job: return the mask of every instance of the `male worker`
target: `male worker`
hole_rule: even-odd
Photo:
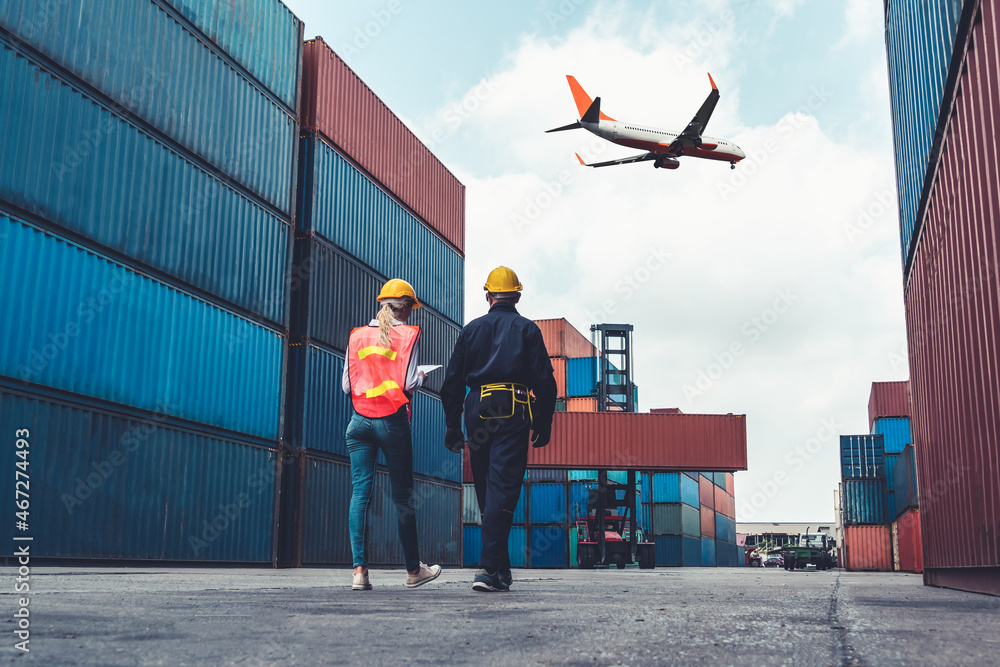
[[[506,592],[512,583],[508,546],[509,535],[527,464],[528,446],[541,447],[549,442],[556,395],[553,371],[539,328],[531,321],[519,315],[516,309],[522,286],[513,270],[502,266],[491,271],[484,286],[489,313],[469,323],[461,332],[449,363],[441,392],[447,427],[445,446],[456,454],[463,451],[465,440],[461,427],[464,406],[472,470],[479,507],[482,514],[482,552],[479,570],[474,578],[473,590],[487,592]],[[466,397],[465,386],[471,388]]]

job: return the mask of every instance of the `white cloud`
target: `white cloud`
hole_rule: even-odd
[[[884,26],[883,3],[870,0],[847,0],[845,10],[846,31],[843,36],[834,47],[834,51],[854,43],[859,42],[881,33]]]
[[[490,80],[491,92],[451,131],[449,147],[462,146],[468,158],[456,172],[467,187],[468,319],[486,311],[478,285],[492,267],[502,263],[517,269],[526,289],[521,311],[531,318],[567,316],[585,335],[595,319],[635,324],[635,360],[642,408],[676,406],[690,412],[747,413],[751,470],[738,476],[737,502],[748,503],[752,492],[783,471],[792,479],[752,517],[759,520],[830,520],[833,489],[839,479],[837,438],[816,439],[829,419],[844,433],[865,431],[869,382],[906,377],[906,368],[889,364],[904,337],[891,147],[859,148],[824,132],[813,116],[823,101],[802,100],[803,108],[771,126],[746,127],[739,116],[740,89],[753,83],[742,80],[723,39],[691,51],[689,39],[708,23],[687,25],[591,20],[559,41],[527,37]],[[636,152],[602,142],[582,130],[546,135],[543,130],[571,122],[578,116],[563,75],[573,73],[611,116],[680,131],[710,90],[704,72],[711,71],[723,93],[708,133],[736,141],[750,156],[732,172],[726,164],[686,158],[677,171],[654,170],[648,163],[591,170],[579,166],[572,153],[604,159]],[[427,137],[457,101],[443,107],[420,131]],[[804,458],[795,448],[819,442],[817,451]],[[734,29],[723,22],[717,34]]]

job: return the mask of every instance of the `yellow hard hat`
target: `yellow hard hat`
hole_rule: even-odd
[[[401,279],[395,278],[387,281],[382,287],[377,299],[379,301],[390,298],[402,298],[407,297],[413,300],[414,303],[413,308],[418,308],[422,306],[417,299],[413,288],[409,283]]]
[[[500,266],[491,271],[484,286],[484,290],[488,292],[495,293],[516,292],[521,291],[523,287],[516,274],[512,269],[502,266]]]

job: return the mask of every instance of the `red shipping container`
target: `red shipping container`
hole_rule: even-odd
[[[566,412],[585,413],[597,413],[597,397],[575,397],[566,399]]]
[[[717,488],[712,481],[702,476],[699,476],[699,494],[700,506],[715,509],[715,490]]]
[[[555,357],[565,357],[572,358],[597,356],[597,349],[585,336],[578,331],[564,318],[553,319],[535,320],[535,324],[539,326],[542,333],[544,343],[549,355]]]
[[[465,188],[454,176],[322,39],[318,37],[305,43],[303,53],[301,123],[303,130],[320,132],[348,155],[459,252],[464,254],[465,230]]]
[[[602,467],[663,471],[746,470],[746,415],[654,415],[646,413],[601,413],[557,412],[554,416],[551,441],[546,447],[530,449],[528,457],[529,467],[546,467],[589,470]]]
[[[734,474],[726,472],[725,475],[726,492],[731,496],[735,496]]]
[[[727,493],[725,489],[715,486],[714,489],[714,508],[716,512],[720,513],[729,518],[735,519],[735,501],[733,497]]]
[[[892,552],[890,528],[885,525],[854,525],[845,527],[844,542],[843,564],[846,569],[852,571],[892,571]]]
[[[967,46],[960,30],[951,67],[955,79],[954,94],[947,94],[942,104],[943,142],[939,157],[928,172],[929,194],[917,220],[918,232],[905,290],[914,443],[920,487],[920,511],[925,583],[1000,595],[1000,352],[1000,167],[995,142],[1000,132],[1000,50],[997,24],[1000,11],[997,0],[965,4],[962,20],[971,24]],[[976,11],[981,12],[982,21],[970,20]]]
[[[870,431],[876,419],[886,417],[910,417],[911,410],[909,385],[909,381],[900,381],[896,382],[873,382],[868,406],[869,424]]]
[[[557,390],[557,397],[561,398],[566,396],[566,358],[562,357],[550,357],[550,361],[553,367],[554,374]]]
[[[923,573],[923,552],[921,540],[920,519],[919,509],[912,508],[899,517],[896,523],[898,558],[900,570],[910,572]]]
[[[652,409],[650,411],[651,414],[683,414],[679,408],[658,408]]]
[[[715,537],[715,528],[716,524],[715,511],[709,508],[703,506],[700,509],[701,534],[705,537]]]

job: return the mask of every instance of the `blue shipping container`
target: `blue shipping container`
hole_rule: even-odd
[[[886,461],[886,472],[887,488],[890,493],[894,490],[894,469],[901,454],[889,454],[887,453],[885,457]]]
[[[726,487],[725,477],[726,473],[722,472],[716,472],[712,474],[714,484],[719,487],[725,489]]]
[[[736,567],[739,565],[738,558],[739,548],[735,543],[727,542],[717,539],[715,548],[716,550],[716,563],[718,567]]]
[[[216,44],[281,100],[294,113],[296,107],[303,38],[303,23],[279,0],[241,0],[237,3],[223,2],[216,0],[157,0],[173,6],[179,14]]]
[[[533,483],[538,482],[566,482],[566,471],[553,469],[528,469],[526,473],[528,481]]]
[[[915,453],[914,445],[908,445],[902,453],[894,469],[894,517],[898,518],[909,509],[919,507],[919,503]]]
[[[293,337],[307,336],[340,351],[346,350],[352,328],[367,325],[376,314],[379,307],[375,299],[387,277],[374,272],[321,238],[310,234],[296,237],[291,298]],[[408,323],[421,328],[419,363],[447,366],[460,332],[460,327],[429,307],[422,307],[413,311]],[[438,393],[442,384],[445,372],[443,368],[430,374],[425,389]]]
[[[568,473],[568,477],[570,481],[583,480],[597,480],[597,470],[570,470]]]
[[[61,398],[28,392],[5,384],[0,390],[0,420],[13,437],[15,429],[26,429],[31,480],[31,555],[40,558],[217,561],[271,563],[277,467],[275,443],[236,439],[226,434],[191,428],[174,419],[73,396]],[[14,516],[15,456],[11,439],[11,453],[0,466],[11,487],[0,499],[0,509],[9,516]],[[14,521],[9,521],[5,528],[3,556],[13,556]]]
[[[563,522],[567,521],[566,504],[566,488],[565,484],[540,483],[529,485],[528,490],[529,518],[531,523],[548,523]]]
[[[700,506],[698,482],[687,476],[677,473],[653,473],[652,478],[652,502],[682,502],[696,508]]]
[[[716,512],[715,517],[715,536],[717,541],[735,543],[736,536],[734,531],[731,535],[729,529],[729,519],[720,513]]]
[[[872,433],[882,435],[886,454],[900,454],[906,445],[913,443],[910,421],[908,417],[901,418],[877,418],[873,424]]]
[[[463,550],[462,566],[468,567],[478,568],[480,563],[482,548],[482,535],[481,526],[477,525],[463,527]]]
[[[528,556],[529,567],[536,568],[544,567],[553,568],[565,568],[569,565],[568,560],[569,556],[568,547],[567,528],[563,525],[554,525],[550,526],[533,526],[530,530],[530,548]]]
[[[526,508],[526,486],[522,484],[517,505],[514,512],[513,519],[514,524],[525,524]]]
[[[919,3],[895,0],[886,3],[886,41],[895,154],[901,237],[902,261],[905,267],[914,238],[916,216],[929,166],[930,153],[940,114],[942,100],[950,66],[958,25],[964,4],[963,0],[925,0]]]
[[[527,543],[526,528],[523,526],[512,526],[508,542],[508,549],[510,562],[512,567],[527,567]]]
[[[566,392],[568,397],[594,395],[596,391],[596,369],[599,359],[595,357],[583,357],[579,358],[570,358],[566,360]]]
[[[110,98],[117,105],[143,119],[172,140],[234,178],[289,217],[295,170],[294,158],[298,131],[294,115],[277,104],[154,1],[105,0],[99,4],[82,0],[64,0],[47,6],[44,30],[37,29],[38,4],[30,0],[10,0],[0,5],[0,24],[49,58]]]
[[[8,324],[0,335],[0,374],[10,377],[273,440],[278,440],[285,342],[282,335],[49,234],[0,214],[0,284],[8,287],[8,296],[0,301],[0,320]]]
[[[842,474],[842,478],[885,478],[885,454],[884,439],[882,435],[842,435],[840,438]]]
[[[589,511],[589,491],[597,488],[596,482],[591,483],[577,482],[572,482],[570,485],[570,504],[568,513],[570,520],[586,517]]]
[[[464,322],[464,260],[446,242],[331,146],[314,135],[306,135],[301,142],[299,215],[297,221],[303,231],[314,231],[359,260],[380,275],[407,280],[414,287],[418,300],[433,307],[454,323]]]
[[[885,524],[889,522],[886,506],[888,492],[885,478],[875,479],[860,478],[858,479],[844,479],[842,485],[843,495],[841,499],[844,521],[845,525]]]
[[[701,552],[702,560],[701,565],[705,567],[716,567],[716,539],[709,537],[701,537]]]
[[[656,565],[659,567],[702,566],[701,550],[701,538],[674,536],[656,536],[654,540],[656,552]]]
[[[285,326],[288,320],[286,275],[289,267],[290,222],[278,218],[194,164],[29,61],[0,38],[0,79],[5,94],[0,98],[0,145],[6,146],[0,166],[0,199],[228,302]]]
[[[304,477],[302,519],[302,558],[304,564],[349,564],[353,562],[348,525],[348,515],[352,491],[350,464],[310,457],[304,460]],[[457,565],[461,562],[461,487],[443,485],[418,479],[414,481],[413,493],[416,510],[418,542],[421,561],[433,563]],[[387,472],[376,472],[367,517],[367,556],[371,565],[402,566],[403,558],[397,531],[397,515],[391,497],[391,486]]]

